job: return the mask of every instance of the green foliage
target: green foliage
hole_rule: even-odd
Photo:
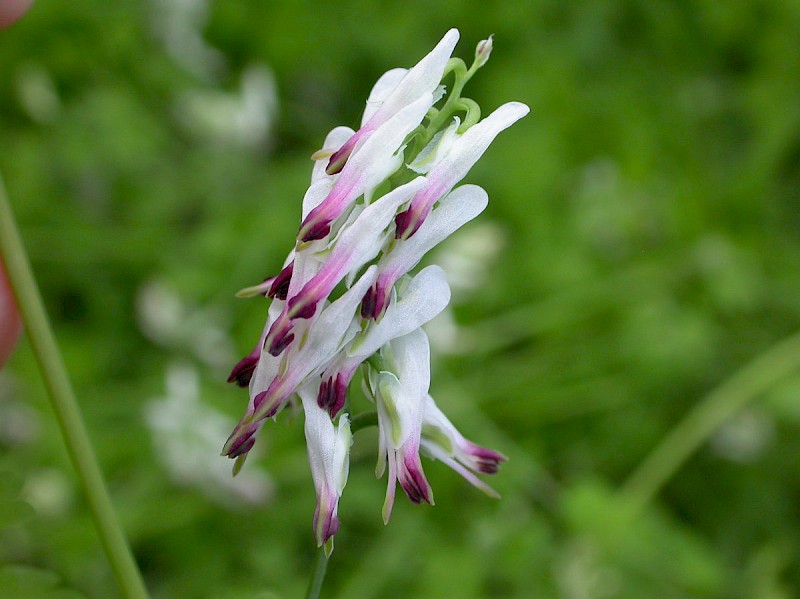
[[[441,464],[424,462],[437,501],[434,508],[412,506],[399,495],[391,523],[384,529],[380,517],[385,481],[374,481],[375,429],[356,433],[351,476],[338,511],[342,521],[324,590],[332,597],[792,597],[800,591],[798,374],[775,382],[711,434],[639,513],[630,509],[620,489],[646,457],[708,393],[800,328],[800,195],[800,9],[792,0],[720,2],[436,2],[272,3],[240,0],[214,3],[197,30],[207,45],[193,56],[191,37],[168,47],[166,2],[37,2],[25,18],[0,34],[0,166],[115,502],[154,597],[301,596],[312,564],[314,492],[306,461],[301,418],[287,412],[268,425],[242,473],[269,475],[268,491],[256,502],[196,481],[200,466],[178,478],[155,446],[147,405],[166,394],[165,376],[177,363],[199,374],[197,401],[233,420],[242,414],[247,395],[223,384],[227,369],[256,342],[266,310],[262,301],[234,301],[233,292],[277,272],[296,231],[313,152],[335,124],[357,125],[370,85],[387,68],[413,65],[451,25],[462,30],[457,55],[469,60],[477,42],[494,32],[495,52],[467,89],[486,114],[505,100],[525,101],[533,112],[498,139],[467,179],[488,189],[491,205],[451,251],[484,241],[483,266],[469,273],[474,286],[455,293],[453,352],[436,357],[431,393],[469,439],[500,450],[511,459],[490,482],[504,497],[491,501]],[[0,471],[0,540],[0,597],[78,597],[116,597],[116,591],[44,398],[30,350],[24,342],[0,375]],[[258,64],[272,70],[278,105],[263,136],[238,131],[226,111]],[[223,447],[225,431],[209,445]]]

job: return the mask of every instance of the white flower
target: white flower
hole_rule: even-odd
[[[482,212],[488,204],[488,196],[483,189],[475,185],[464,185],[453,191],[441,200],[413,237],[398,243],[388,252],[383,255],[378,263],[378,275],[374,284],[367,293],[362,303],[361,315],[365,318],[380,319],[388,307],[392,289],[399,278],[417,265],[425,254],[459,228]]]
[[[381,477],[388,462],[387,491],[382,513],[385,524],[389,520],[394,502],[396,484],[399,483],[413,503],[426,502],[433,505],[432,491],[423,471],[419,454],[424,408],[430,382],[430,361],[428,340],[422,329],[417,329],[409,334],[391,341],[381,353],[387,364],[387,370],[380,371],[371,385],[378,409],[379,431],[379,454],[376,475]]]
[[[434,94],[442,78],[446,65],[459,38],[458,30],[450,29],[435,48],[410,70],[402,69],[393,69],[384,74],[376,83],[371,92],[363,115],[361,128],[332,155],[327,166],[327,172],[335,173],[340,171],[357,145],[361,143],[383,124],[407,105],[411,104],[421,97],[431,94],[431,105],[439,98]]]
[[[431,320],[446,307],[450,299],[450,292],[444,271],[437,266],[433,265],[424,269],[409,281],[398,293],[399,299],[392,304],[383,319],[378,323],[372,323],[357,334],[323,373],[318,400],[319,405],[328,409],[333,417],[344,406],[347,388],[358,367],[367,359],[392,340],[413,332]]]
[[[500,497],[494,490],[477,477],[474,473],[493,474],[498,471],[500,463],[508,459],[498,452],[479,446],[464,438],[436,405],[432,397],[427,395],[425,402],[422,431],[421,448],[426,455],[443,462],[462,476],[469,482],[492,497]]]
[[[280,363],[278,371],[266,389],[250,389],[252,398],[247,412],[228,439],[223,449],[223,455],[235,458],[249,451],[263,420],[275,415],[292,395],[312,376],[320,373],[341,349],[351,340],[358,330],[358,324],[354,317],[358,303],[374,279],[376,269],[372,265],[355,285],[338,299],[326,307],[306,330],[300,343],[294,345]]]
[[[529,113],[529,107],[519,102],[510,102],[501,106],[490,115],[460,135],[451,136],[446,139],[447,145],[436,152],[438,160],[430,169],[427,175],[428,185],[416,195],[408,209],[396,217],[396,235],[398,239],[406,239],[417,231],[435,203],[466,175],[498,134]]]
[[[326,556],[333,551],[333,536],[339,529],[338,510],[338,503],[347,481],[349,466],[349,452],[352,441],[348,416],[344,414],[340,416],[336,429],[327,412],[316,405],[317,385],[312,383],[302,387],[298,392],[302,402],[305,415],[305,433],[308,449],[309,461],[316,491],[317,502],[313,523],[318,546],[325,545]]]

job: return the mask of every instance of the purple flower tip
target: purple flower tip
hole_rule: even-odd
[[[239,457],[247,453],[251,450],[254,445],[256,440],[255,436],[251,436],[241,442],[241,443],[236,445],[236,447],[232,448],[228,455],[229,458],[234,459]]]
[[[327,410],[333,419],[343,407],[346,401],[346,396],[349,379],[339,373],[322,381],[318,392],[317,401],[318,406]]]
[[[368,319],[379,320],[383,315],[388,307],[389,303],[391,286],[387,287],[376,283],[369,289],[362,300],[361,307],[361,318]]]
[[[334,175],[339,173],[343,169],[352,150],[352,146],[348,147],[348,142],[343,147],[331,155],[325,172],[329,175]]]
[[[498,452],[476,445],[472,445],[469,450],[474,459],[476,468],[479,472],[487,474],[493,474],[498,472],[500,463],[508,459]]]
[[[402,212],[395,217],[396,230],[395,231],[395,238],[398,239],[405,240],[409,238],[418,230],[422,223],[422,219],[417,218],[413,211],[413,206],[403,212]]]
[[[291,343],[294,339],[294,334],[289,333],[275,339],[271,344],[268,351],[271,355],[276,356],[280,355]]]
[[[290,264],[283,268],[274,280],[267,294],[269,297],[274,298],[276,297],[281,300],[286,300],[293,271],[294,262],[292,261]]]
[[[333,175],[341,172],[359,140],[366,130],[362,129],[351,136],[342,146],[342,147],[331,155],[329,162],[326,168],[326,174]]]
[[[304,223],[299,231],[298,238],[300,242],[307,242],[321,239],[328,235],[331,229],[330,222],[326,222],[322,223]]]
[[[272,325],[265,340],[264,346],[272,356],[278,356],[293,341],[294,337],[292,333],[292,321],[282,313],[281,315]]]
[[[418,504],[424,501],[429,504],[433,504],[432,491],[423,471],[418,456],[410,456],[404,457],[404,468],[401,468],[399,479],[401,485],[409,499],[414,503]]]
[[[339,529],[340,525],[338,517],[332,512],[324,513],[324,520],[320,522],[320,511],[319,506],[316,507],[314,516],[315,530],[317,537],[318,543],[320,546],[337,533]]]
[[[253,446],[255,442],[255,434],[258,429],[258,425],[243,425],[239,424],[230,435],[223,449],[223,455],[227,456],[231,458],[235,458],[248,452]]]
[[[235,382],[240,387],[247,387],[249,384],[253,373],[258,363],[259,359],[258,354],[251,353],[246,356],[235,365],[230,374],[226,382]]]
[[[289,300],[289,315],[290,319],[307,319],[312,317],[316,313],[317,307],[317,302],[303,302],[307,298],[300,294]]]

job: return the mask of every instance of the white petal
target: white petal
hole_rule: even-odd
[[[397,300],[392,302],[380,322],[370,324],[365,335],[357,337],[347,351],[348,357],[358,357],[365,359],[374,353],[391,340],[410,333],[429,321],[443,310],[450,300],[450,292],[444,271],[436,265],[431,265],[418,273],[411,281]]]
[[[383,124],[358,148],[354,151],[340,175],[340,181],[346,181],[352,179],[361,180],[364,189],[374,187],[399,167],[393,157],[405,139],[421,122],[434,100],[430,92],[415,98],[415,101],[403,107],[393,116]]]
[[[379,120],[385,119],[387,115],[394,114],[405,106],[413,102],[423,94],[431,94],[435,91],[439,84],[448,61],[459,38],[459,31],[451,28],[445,35],[435,48],[416,65],[406,73],[386,99],[373,117]]]
[[[378,385],[379,391],[379,402],[383,403],[384,410],[379,410],[379,419],[392,449],[397,450],[413,435],[419,438],[424,414],[424,408],[430,382],[430,352],[427,336],[420,328],[415,331],[392,341],[387,349],[385,358],[391,363],[392,372],[381,372]]]
[[[316,400],[315,384],[308,384],[299,389],[298,393],[302,401],[305,417],[305,433],[311,469],[315,487],[319,490],[325,482],[332,488],[335,488],[333,475],[336,469],[334,465],[334,450],[336,442],[336,432],[333,424],[326,411],[318,407]]]
[[[345,273],[356,270],[377,256],[380,251],[387,229],[391,223],[399,206],[411,198],[426,182],[423,177],[420,177],[393,190],[365,208],[358,216],[352,224],[342,231],[329,258],[330,262],[339,261],[339,257],[349,255],[344,267]]]
[[[312,174],[312,183],[306,192],[302,202],[302,219],[304,220],[311,211],[322,203],[330,193],[336,180],[336,177],[322,177],[315,180]],[[319,163],[323,164],[323,173],[325,162],[320,160],[314,167],[315,171]]]
[[[346,292],[338,299],[324,309],[310,328],[307,341],[298,354],[293,358],[295,366],[302,364],[301,370],[306,373],[304,377],[316,371],[321,371],[343,346],[350,341],[356,332],[356,328],[352,326],[356,309],[366,291],[373,282],[376,274],[376,266],[371,266],[351,289]]]
[[[510,102],[501,106],[486,118],[470,128],[453,142],[448,153],[431,172],[429,178],[441,178],[451,181],[453,184],[463,178],[482,155],[497,135],[528,113],[530,109],[525,104],[518,102]]]
[[[362,116],[361,126],[364,126],[381,106],[387,97],[396,87],[399,82],[407,73],[409,69],[401,68],[397,68],[386,72],[380,77],[373,87],[366,103],[366,107]]]
[[[476,185],[462,185],[443,198],[425,220],[418,231],[412,237],[397,245],[379,261],[379,271],[384,272],[392,270],[407,272],[419,262],[425,254],[462,226],[479,215],[488,205],[488,196],[482,188]]]

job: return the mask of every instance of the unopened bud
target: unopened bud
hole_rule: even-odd
[[[482,67],[488,60],[491,54],[493,47],[493,33],[488,39],[480,41],[476,47],[475,58],[475,67],[478,68]]]

